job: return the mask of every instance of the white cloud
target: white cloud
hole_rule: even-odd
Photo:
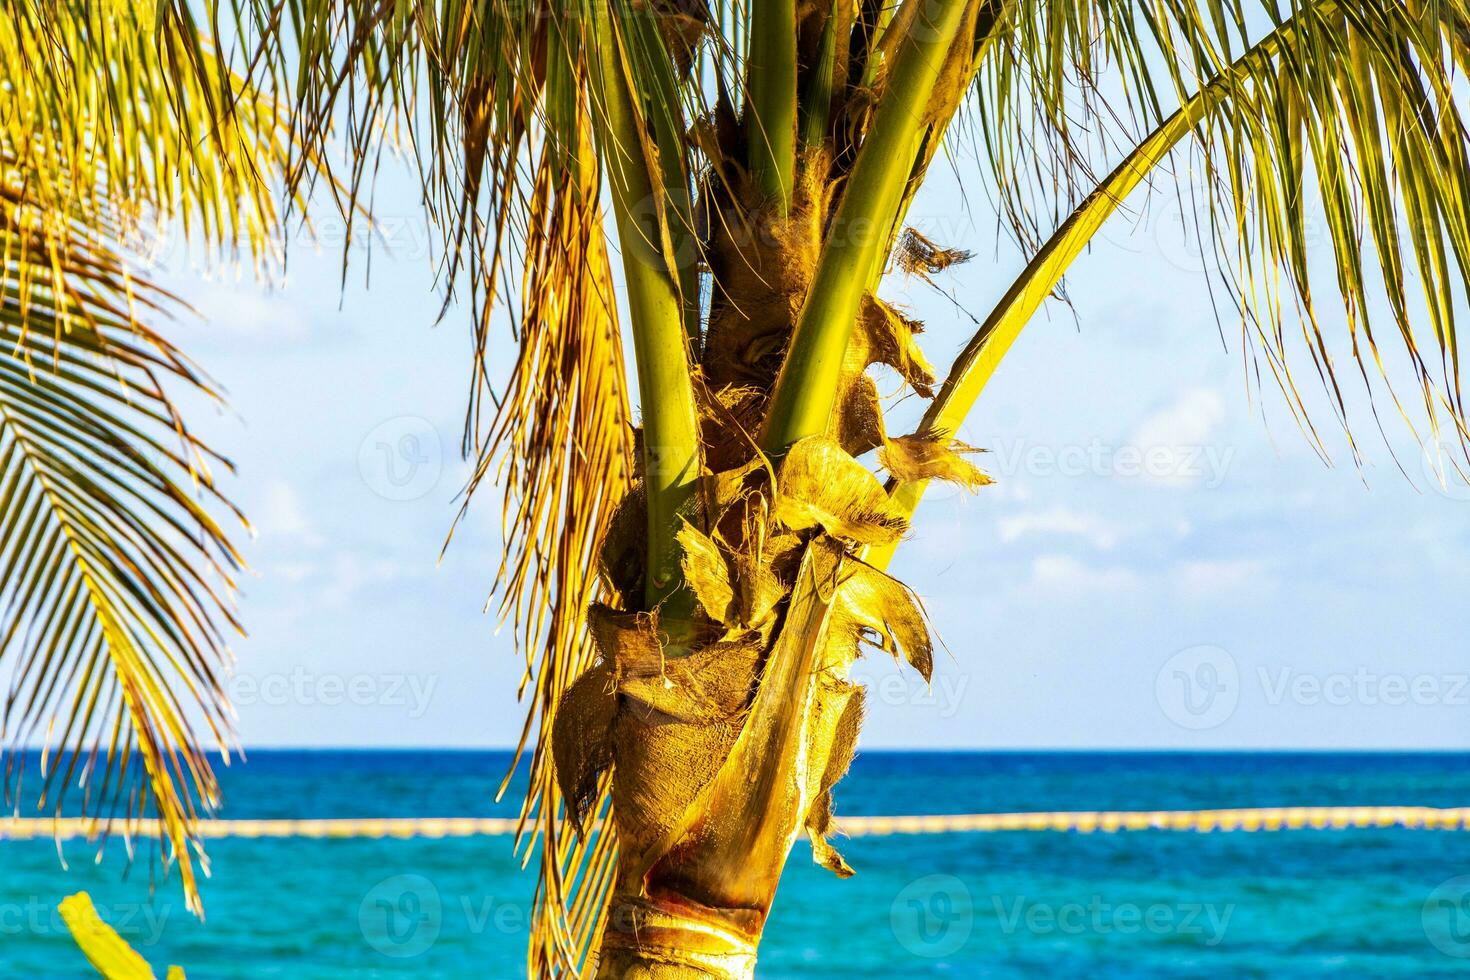
[[[1237,591],[1250,586],[1270,587],[1271,580],[1267,563],[1257,559],[1230,559],[1226,560],[1197,560],[1180,562],[1176,568],[1174,578],[1177,589],[1187,597],[1206,599],[1215,597],[1222,593]]]
[[[1022,513],[1003,518],[998,522],[998,533],[1002,543],[1012,543],[1026,536],[1035,534],[1052,535],[1070,535],[1084,538],[1101,551],[1114,548],[1122,536],[1120,530],[1095,515],[1078,512],[1065,507],[1054,507],[1047,510]]]
[[[1032,560],[1030,585],[1039,590],[1070,595],[1096,593],[1120,593],[1134,591],[1142,585],[1139,576],[1130,569],[1122,566],[1091,567],[1068,555],[1042,555]]]
[[[385,557],[370,556],[358,551],[347,550],[318,556],[311,559],[270,563],[265,570],[266,576],[290,585],[289,599],[282,608],[290,615],[297,616],[313,611],[353,609],[364,601],[364,593],[372,588],[421,578],[428,572],[427,568]]]
[[[272,566],[271,573],[289,583],[296,584],[306,580],[316,572],[316,565],[311,562],[282,562]]]
[[[1214,444],[1218,430],[1227,417],[1224,398],[1217,390],[1210,388],[1192,388],[1185,391],[1169,404],[1145,418],[1135,428],[1128,442],[1140,450],[1145,461],[1141,473],[1147,481],[1162,486],[1187,487],[1204,482],[1217,486],[1233,453]]]
[[[293,540],[310,547],[318,546],[323,542],[307,517],[299,496],[290,484],[280,479],[272,479],[265,484],[262,502],[254,509],[257,515],[256,526],[262,536]]]
[[[307,317],[301,312],[299,300],[290,302],[282,291],[268,292],[252,279],[239,283],[211,282],[189,289],[189,300],[202,319],[182,318],[180,334],[190,346],[197,346],[200,341],[219,340],[234,346],[245,340],[252,342],[299,342],[307,337],[310,327]]]
[[[343,553],[333,556],[330,568],[324,569],[326,581],[318,581],[317,595],[322,603],[332,608],[352,608],[364,590],[377,586],[413,577],[413,571],[395,560]]]
[[[984,489],[985,499],[994,504],[1014,502],[1024,504],[1032,499],[1033,493],[1024,473],[1010,474]]]

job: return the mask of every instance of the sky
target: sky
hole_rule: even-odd
[[[1025,330],[961,433],[996,482],[974,494],[944,488],[929,494],[891,570],[920,593],[942,643],[931,686],[874,650],[853,671],[870,689],[864,748],[1470,748],[1470,666],[1464,636],[1470,576],[1470,489],[1438,486],[1420,446],[1388,422],[1403,474],[1366,415],[1358,419],[1365,459],[1358,468],[1322,413],[1333,467],[1315,456],[1273,390],[1251,389],[1238,337],[1217,326],[1203,263],[1170,189],[1139,211],[1115,218],[1068,278],[1071,308],[1051,302]],[[318,243],[293,242],[287,275],[273,287],[198,267],[181,243],[164,254],[161,276],[200,312],[171,326],[171,336],[228,391],[230,411],[195,413],[195,424],[239,469],[224,485],[254,523],[240,610],[249,635],[237,642],[233,694],[244,746],[512,746],[525,713],[515,696],[525,665],[487,601],[500,554],[498,499],[479,496],[439,561],[468,471],[459,454],[470,350],[466,310],[453,306],[441,322],[431,243],[406,174],[390,167],[380,179],[375,208],[388,247],[354,245],[346,286],[341,285],[341,229],[321,224]],[[889,275],[879,293],[925,320],[924,347],[941,372],[1022,264],[961,167],[957,176],[940,166],[915,205],[910,222],[940,243],[974,249],[976,258],[930,284]],[[911,421],[922,408],[911,398],[897,412]]]

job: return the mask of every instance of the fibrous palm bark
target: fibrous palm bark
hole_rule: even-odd
[[[688,527],[683,535],[687,573],[710,620],[679,631],[704,635],[687,657],[668,659],[661,632],[669,627],[657,614],[621,613],[594,606],[589,621],[602,659],[567,693],[554,735],[558,769],[568,799],[579,807],[595,793],[600,766],[612,766],[612,802],[620,846],[617,879],[602,945],[603,976],[622,976],[636,963],[660,976],[665,964],[718,976],[747,976],[789,849],[803,829],[811,833],[816,860],[843,876],[851,871],[825,840],[831,820],[833,786],[848,767],[862,715],[862,691],[846,679],[863,631],[902,654],[928,677],[930,644],[916,602],[901,586],[851,553],[849,534],[881,541],[904,526],[885,507],[881,488],[869,473],[843,472],[846,457],[836,445],[818,436],[795,447],[774,483],[760,469],[740,470],[714,499],[724,519],[712,538]]]

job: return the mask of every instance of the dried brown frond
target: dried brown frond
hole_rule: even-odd
[[[731,571],[725,554],[716,542],[686,522],[679,532],[678,541],[683,550],[682,565],[686,582],[693,591],[705,613],[716,623],[732,625],[735,617],[735,593],[731,580]]]
[[[983,451],[945,437],[926,437],[916,433],[891,439],[879,450],[879,461],[894,479],[904,482],[915,482],[934,479],[956,483],[972,491],[992,483],[992,479],[962,456]]]
[[[844,704],[837,708],[839,712],[827,761],[817,784],[813,802],[804,822],[813,852],[814,861],[843,878],[852,876],[854,871],[827,839],[833,832],[833,789],[849,770],[856,749],[857,741],[865,714],[865,689],[852,684]],[[836,706],[825,704],[825,710],[832,711]]]
[[[820,527],[832,536],[870,545],[884,544],[897,539],[907,530],[907,523],[876,477],[831,439],[813,436],[800,441],[788,452],[779,472],[778,491],[773,509],[774,516],[788,527],[798,531]]]
[[[932,397],[935,372],[915,339],[922,330],[922,324],[870,294],[864,302],[857,327],[850,342],[845,367],[849,375],[876,363],[893,368],[921,397]]]
[[[887,439],[881,400],[876,382],[863,371],[844,377],[835,410],[832,431],[833,437],[844,450],[854,457],[882,446]]]
[[[896,658],[903,657],[927,681],[931,678],[933,666],[932,645],[922,609],[912,591],[888,574],[856,559],[845,562],[835,590],[832,631],[829,641],[834,647],[834,656],[844,657],[848,663],[858,656],[860,640],[873,642]]]
[[[894,259],[901,270],[909,275],[921,274],[926,276],[940,273],[955,265],[969,261],[973,255],[971,251],[941,247],[916,229],[910,227],[905,229],[895,250]]]
[[[464,504],[488,478],[506,492],[506,551],[497,581],[501,618],[512,621],[527,663],[520,694],[530,693],[528,715],[516,756],[532,745],[520,843],[528,859],[535,848],[543,868],[536,906],[534,970],[554,973],[577,967],[602,911],[586,890],[597,886],[614,854],[609,831],[573,838],[561,821],[564,807],[575,815],[574,830],[603,808],[593,762],[601,758],[595,742],[586,747],[585,763],[558,781],[552,748],[560,707],[596,701],[586,690],[568,702],[573,682],[591,666],[596,652],[581,623],[585,610],[599,594],[598,549],[633,482],[633,443],[622,351],[598,197],[599,182],[586,142],[573,147],[544,146],[525,206],[518,356],[488,433],[469,431],[478,461]]]
[[[617,706],[612,667],[606,663],[599,663],[586,671],[562,694],[551,728],[551,749],[555,772],[568,820],[579,835],[584,836],[590,831],[589,818],[594,812],[602,789],[601,781],[612,762],[611,728]]]

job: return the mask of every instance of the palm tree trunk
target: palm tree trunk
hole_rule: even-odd
[[[812,597],[788,611],[788,622],[764,666],[757,693],[742,726],[721,719],[701,726],[625,694],[615,746],[614,805],[621,843],[618,883],[603,938],[599,977],[710,977],[733,980],[753,975],[757,947],[787,856],[808,811],[813,761],[821,772],[832,747],[831,733],[813,723],[826,706],[818,688],[827,606]],[[732,690],[749,684],[739,667],[743,651],[726,650],[699,666],[727,670]],[[664,806],[688,795],[681,817],[670,822]],[[720,712],[722,698],[717,694],[708,704]]]
[[[757,949],[785,862],[798,835],[807,832],[817,861],[843,877],[852,872],[824,838],[831,828],[831,790],[850,763],[862,714],[862,691],[846,679],[860,632],[876,630],[883,645],[904,646],[921,670],[927,670],[928,640],[914,632],[917,609],[897,602],[886,577],[851,557],[848,546],[820,529],[803,536],[777,529],[756,565],[736,559],[737,573],[718,637],[677,660],[663,658],[657,616],[593,607],[588,622],[604,659],[570,691],[558,717],[558,766],[569,801],[584,799],[597,781],[579,779],[611,763],[613,813],[620,847],[617,879],[602,938],[598,978],[747,978],[753,975]],[[704,609],[719,608],[718,574],[694,560],[684,570]],[[778,603],[745,602],[739,595],[771,584],[794,565]],[[579,757],[590,732],[604,732],[607,753],[591,764]],[[689,555],[719,557],[690,532],[682,541]],[[787,469],[793,492],[802,486],[800,471]],[[805,447],[797,447],[790,466],[804,466]],[[883,633],[895,623],[908,624],[896,634]]]
[[[575,820],[586,819],[609,774],[619,860],[596,967],[599,978],[747,978],[753,975],[758,946],[790,848],[805,831],[817,862],[844,876],[852,872],[825,840],[831,821],[831,788],[848,768],[862,714],[862,691],[846,679],[862,634],[904,654],[927,676],[929,648],[918,607],[901,585],[856,558],[856,548],[897,539],[905,526],[876,477],[853,456],[887,444],[868,366],[881,360],[920,385],[932,380],[914,354],[913,326],[867,294],[839,377],[836,406],[826,433],[799,440],[774,464],[755,445],[797,313],[818,262],[832,192],[827,159],[809,153],[786,210],[751,190],[724,202],[709,253],[720,287],[713,299],[697,394],[704,465],[698,500],[702,526],[684,525],[677,537],[685,602],[650,605],[644,545],[648,491],[630,495],[603,544],[602,569],[622,610],[594,605],[587,622],[601,657],[559,706],[553,739],[558,778]]]
[[[753,977],[760,931],[764,923],[764,915],[752,910],[711,909],[686,899],[672,898],[655,899],[615,895],[603,935],[597,975],[597,980],[749,980]]]

